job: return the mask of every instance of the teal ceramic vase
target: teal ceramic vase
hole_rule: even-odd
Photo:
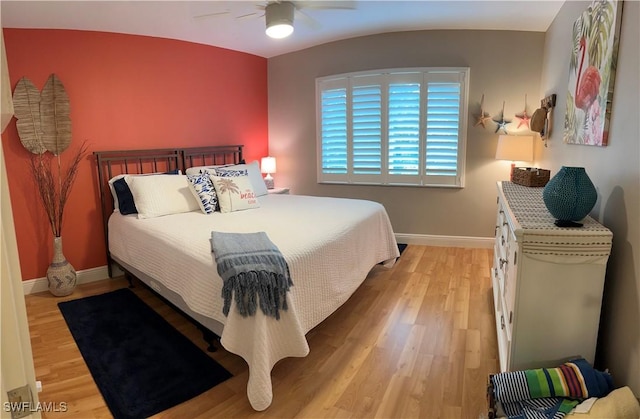
[[[560,170],[546,185],[543,190],[543,200],[548,210],[556,219],[555,225],[562,227],[581,227],[582,225],[579,221],[586,217],[593,208],[597,199],[597,192],[594,186],[583,167],[569,167],[563,166]]]

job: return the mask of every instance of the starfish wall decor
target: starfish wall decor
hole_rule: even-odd
[[[480,106],[480,114],[475,116],[477,120],[477,121],[474,126],[482,125],[483,128],[487,128],[485,124],[489,121],[491,121],[491,116],[487,113],[484,110],[484,94],[483,94],[481,99]]]
[[[525,93],[525,104],[524,109],[521,114],[517,114],[514,116],[520,120],[516,128],[520,128],[523,124],[528,130],[530,126],[530,118],[527,113],[527,96]]]
[[[505,103],[503,100],[503,105],[501,114],[501,118],[500,120],[494,119],[492,120],[497,123],[497,127],[495,133],[499,133],[497,132],[502,129],[506,135],[507,134],[508,134],[506,127],[507,124],[511,122],[511,120],[505,120],[504,117],[504,111]]]

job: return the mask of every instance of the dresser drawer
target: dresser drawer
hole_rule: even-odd
[[[506,335],[506,340],[510,343],[512,339],[513,312],[506,307],[506,304],[503,293],[501,304],[501,317],[500,321],[501,325],[501,328]]]
[[[494,249],[494,261],[493,265],[492,274],[494,277],[495,281],[498,285],[498,292],[501,297],[504,293],[504,283],[505,273],[501,266],[504,264],[501,264],[501,260],[504,261],[504,259],[501,259],[497,252]]]
[[[513,314],[515,307],[516,293],[518,273],[518,244],[514,241],[510,241],[507,247],[507,262],[503,268],[504,274],[504,286],[503,290],[504,300],[504,306],[505,316],[508,316],[509,324],[513,323]]]
[[[507,241],[503,235],[500,234],[495,237],[494,250],[494,254],[498,262],[501,260],[506,260],[507,256],[507,246],[506,248]]]
[[[497,339],[499,354],[500,370],[505,372],[508,368],[508,362],[511,343],[510,340],[510,335],[508,338],[506,331],[506,324],[504,316],[502,315],[503,311],[502,304],[502,296],[499,290],[500,288],[498,282],[498,272],[495,266],[492,270],[493,298],[495,313],[495,323],[497,334]]]
[[[498,207],[499,209],[496,221],[495,233],[495,237],[494,252],[498,255],[498,259],[505,260],[507,256],[506,247],[508,242],[509,232],[508,223],[505,216],[503,211],[500,205]]]
[[[505,204],[498,199],[498,206],[497,225],[501,231],[501,234],[506,238],[509,233],[509,225],[506,213]]]

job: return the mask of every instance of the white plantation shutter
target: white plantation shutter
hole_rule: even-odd
[[[389,89],[388,132],[389,154],[389,173],[394,174],[415,175],[419,174],[420,114],[420,84],[390,84]]]
[[[448,73],[430,74],[426,76],[427,81],[426,108],[426,134],[425,167],[426,183],[437,182],[442,184],[457,185],[460,174],[460,153],[461,133],[464,132],[462,124],[462,113],[466,106],[466,96],[463,92],[464,74]],[[463,109],[463,99],[465,100]]]
[[[363,85],[361,86],[354,86],[352,90],[352,139],[353,149],[352,154],[353,174],[358,175],[367,175],[371,174],[378,175],[382,174],[382,147],[381,143],[382,131],[382,91],[380,85]]]
[[[407,183],[411,184],[419,182],[420,168],[420,137],[421,111],[420,107],[421,99],[421,74],[404,74],[401,80],[392,78],[388,85],[388,115],[387,119],[388,129],[388,183]]]
[[[466,134],[466,120],[468,68],[444,69],[422,69],[401,69],[382,72],[364,72],[317,80],[319,130],[318,135],[318,182],[462,187],[464,178],[464,157]]]
[[[347,175],[347,150],[348,146],[347,133],[347,88],[336,88],[324,90],[321,94],[321,107],[322,111],[320,121],[322,141],[321,145],[322,151],[321,168],[323,173],[330,174],[336,174]]]

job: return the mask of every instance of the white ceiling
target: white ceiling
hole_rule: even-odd
[[[267,58],[336,40],[379,33],[414,30],[443,29],[470,29],[546,31],[565,0],[520,0],[500,1],[476,0],[460,1],[456,0],[440,1],[433,0],[389,1],[364,0],[332,3],[349,4],[355,8],[330,10],[311,8],[319,3],[325,7],[333,2],[323,1],[294,1],[304,14],[319,24],[315,27],[306,23],[305,16],[296,13],[294,34],[285,39],[277,40],[266,37],[263,12],[255,6],[266,5],[265,1],[77,1],[59,1],[1,0],[1,19],[3,28],[45,28],[91,30],[142,35],[175,39],[216,46],[249,53]],[[224,14],[201,17],[195,17],[220,12]],[[255,12],[252,17],[237,18]]]

